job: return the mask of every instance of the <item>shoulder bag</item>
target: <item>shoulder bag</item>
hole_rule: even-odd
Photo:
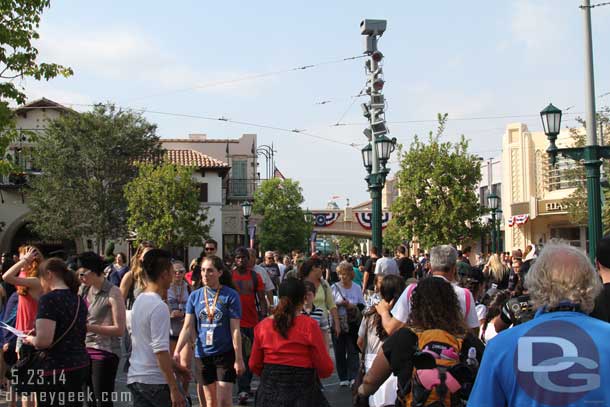
[[[77,308],[73,319],[71,323],[64,333],[46,349],[36,350],[26,355],[22,358],[18,360],[11,370],[12,376],[12,382],[17,393],[28,392],[32,392],[36,386],[39,377],[36,376],[41,369],[42,366],[48,356],[48,352],[67,335],[74,326],[79,314],[81,299],[77,294]]]

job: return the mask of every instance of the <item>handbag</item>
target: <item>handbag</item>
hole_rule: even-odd
[[[35,350],[27,354],[16,362],[14,366],[11,368],[12,378],[11,382],[17,393],[32,392],[36,387],[40,387],[40,376],[41,367],[48,356],[48,351],[50,350],[65,337],[74,326],[79,314],[81,299],[77,294],[77,306],[75,315],[70,325],[63,334],[46,349],[40,350]]]
[[[358,306],[357,305],[349,309],[346,306],[347,322],[348,324],[353,325],[357,325],[359,326],[362,319],[362,314]],[[344,301],[348,301],[344,295],[343,294],[340,287],[339,288],[338,283],[333,284],[335,285],[339,293],[343,299]]]
[[[363,382],[364,377],[366,373],[365,368],[365,358],[367,347],[368,331],[368,327],[369,319],[367,319],[365,323],[365,332],[363,344],[363,348],[361,354],[359,366],[358,373],[353,384],[351,389],[352,393],[352,403],[354,407],[360,407],[363,403],[363,397],[358,395],[358,389]],[[366,404],[368,407],[368,397],[364,397]]]

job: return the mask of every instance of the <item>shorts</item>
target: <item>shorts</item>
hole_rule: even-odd
[[[207,385],[212,384],[218,381],[230,383],[235,383],[237,375],[234,367],[235,359],[235,354],[233,349],[228,352],[212,356],[207,356],[200,358],[196,358],[195,366],[198,376],[202,378],[202,384]]]

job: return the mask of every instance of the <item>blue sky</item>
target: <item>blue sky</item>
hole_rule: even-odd
[[[415,135],[434,129],[436,112],[448,112],[450,120],[445,139],[457,140],[462,133],[471,141],[471,151],[486,157],[500,155],[502,131],[509,122],[524,122],[534,131],[542,129],[537,113],[550,102],[573,113],[584,112],[584,94],[582,14],[578,0],[446,1],[399,2],[329,1],[238,1],[228,2],[190,1],[117,1],[89,2],[66,0],[54,2],[43,15],[39,45],[41,59],[69,65],[76,71],[74,77],[42,83],[31,81],[23,83],[31,99],[44,96],[85,111],[83,104],[108,101],[127,107],[200,116],[219,117],[289,129],[305,129],[308,133],[344,143],[340,144],[292,133],[209,120],[145,113],[149,120],[157,124],[160,137],[185,137],[190,133],[206,133],[211,138],[234,138],[243,133],[258,133],[260,145],[273,143],[277,150],[277,167],[287,176],[301,181],[308,208],[322,208],[333,194],[349,198],[352,204],[368,199],[359,150],[345,144],[364,145],[359,104],[365,99],[353,100],[365,82],[363,59],[329,64],[318,64],[362,54],[362,41],[358,24],[362,18],[387,18],[389,27],[378,45],[384,54],[385,92],[388,103],[387,117],[392,135],[407,146]],[[597,101],[599,107],[610,104],[610,96],[598,97],[610,90],[610,6],[593,9],[594,42]],[[284,70],[305,65],[318,65],[310,69],[277,74],[215,86],[209,85],[253,75]],[[565,125],[574,124],[574,115],[565,115]],[[514,118],[478,119],[492,116],[519,116]],[[353,125],[331,126],[338,121]]]

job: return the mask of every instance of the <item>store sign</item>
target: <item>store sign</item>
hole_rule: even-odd
[[[545,204],[546,212],[548,212],[567,211],[567,204],[559,202],[550,202]]]

